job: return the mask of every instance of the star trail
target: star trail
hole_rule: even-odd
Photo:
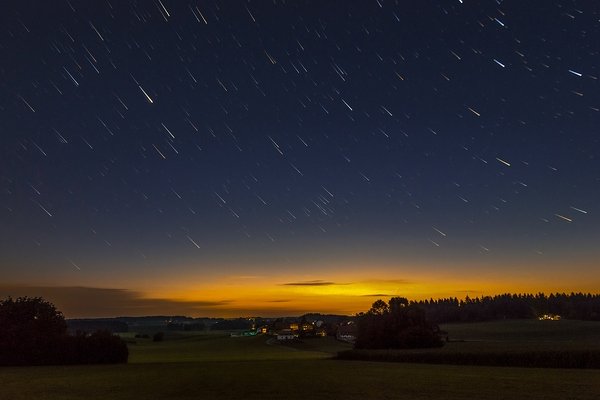
[[[600,7],[584,1],[398,1],[386,0],[344,1],[92,1],[9,1],[3,5],[0,38],[0,294],[59,295],[68,316],[70,300],[100,303],[115,293],[134,300],[135,308],[113,307],[96,314],[156,314],[172,303],[195,315],[275,314],[312,311],[357,312],[370,302],[372,293],[420,298],[523,291],[598,291],[599,274],[600,128]]]

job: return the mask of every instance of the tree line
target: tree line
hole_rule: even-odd
[[[584,320],[600,320],[600,295],[577,293],[558,293],[547,295],[540,293],[536,294],[506,294],[462,299],[448,298],[413,301],[400,297],[391,298],[388,303],[378,299],[367,312],[358,314],[356,318],[356,330],[355,349],[421,348],[442,346],[444,334],[438,327],[439,323],[462,322],[472,322],[507,319],[531,319],[545,315],[560,316],[560,318]]]
[[[472,322],[505,319],[527,319],[536,318],[546,314],[558,315],[562,318],[582,320],[600,320],[600,294],[569,293],[555,293],[548,295],[540,293],[537,294],[504,294],[471,298],[467,296],[465,299],[450,298],[410,301],[409,304],[417,306],[423,309],[427,319],[435,323],[464,322]]]

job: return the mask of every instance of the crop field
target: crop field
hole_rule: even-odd
[[[286,399],[455,399],[600,399],[600,370],[582,370],[436,365],[332,360],[330,355],[349,346],[332,338],[312,339],[289,346],[277,344],[263,336],[231,338],[225,335],[213,334],[189,335],[171,335],[163,343],[141,338],[130,345],[130,362],[123,365],[0,368],[0,399],[12,400],[37,399],[45,400],[94,399]],[[523,343],[536,338],[575,347],[593,345],[599,337],[600,324],[527,325],[536,321],[509,322],[444,326],[453,338],[466,340],[455,344],[504,342],[509,348],[518,349]]]

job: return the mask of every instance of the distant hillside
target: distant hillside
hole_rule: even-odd
[[[98,331],[108,331],[112,333],[123,332],[128,332],[129,328],[127,323],[114,319],[100,318],[102,319],[74,319],[66,320],[68,332],[72,334],[79,332],[88,333],[92,333]]]

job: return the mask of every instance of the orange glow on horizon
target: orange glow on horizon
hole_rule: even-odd
[[[446,277],[436,279],[430,276],[408,281],[401,279],[352,279],[348,276],[343,279],[318,279],[312,276],[306,277],[269,278],[240,276],[188,286],[182,284],[143,292],[149,298],[163,298],[185,303],[208,301],[219,301],[223,304],[213,307],[212,314],[227,317],[253,314],[265,316],[303,314],[309,312],[352,314],[367,310],[375,300],[399,296],[414,300],[435,299],[449,297],[463,298],[467,296],[472,298],[507,293],[569,292],[573,291],[596,292],[598,286],[589,282],[575,286],[563,280],[559,285],[555,280],[534,278],[528,279],[512,280],[508,277],[501,279],[470,280],[455,278],[451,280]]]
[[[56,277],[52,282],[23,285],[0,285],[1,296],[42,296],[52,301],[70,318],[157,315],[185,315],[194,317],[289,316],[313,312],[349,315],[368,310],[375,300],[399,296],[414,300],[434,299],[452,297],[462,299],[467,295],[472,298],[507,293],[531,293],[582,292],[597,293],[600,286],[600,272],[590,265],[580,265],[567,269],[557,263],[553,264],[518,266],[486,265],[483,269],[466,263],[459,266],[453,264],[429,266],[373,263],[367,267],[358,260],[353,263],[306,267],[302,265],[278,269],[271,266],[250,269],[243,265],[209,269],[212,273],[204,274],[208,267],[185,268],[179,265],[172,266],[178,274],[166,274],[163,268],[155,274],[151,270],[146,274],[121,277],[116,284],[113,276],[102,272],[81,277],[61,279],[61,285],[56,285]],[[573,274],[573,270],[590,272]]]

